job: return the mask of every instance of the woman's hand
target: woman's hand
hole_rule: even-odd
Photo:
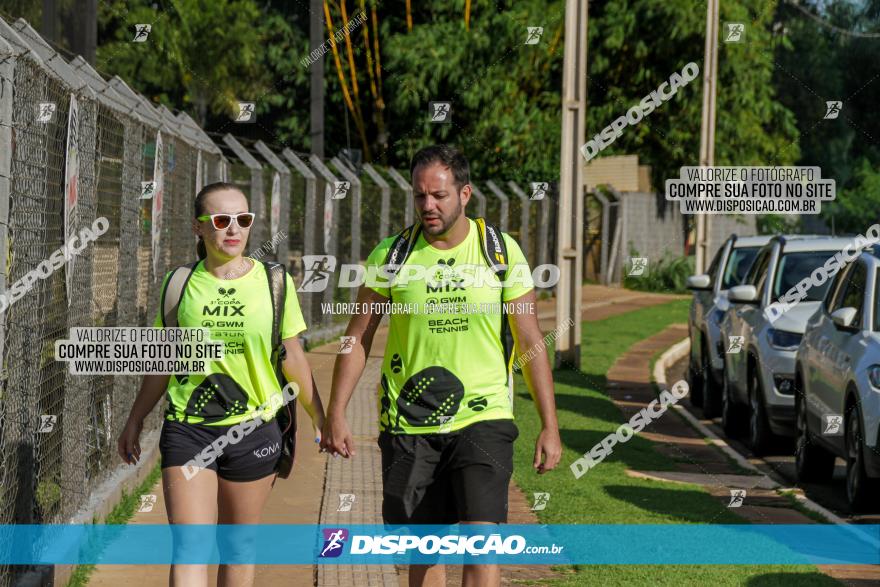
[[[139,419],[133,421],[129,419],[126,424],[119,437],[117,450],[119,455],[124,462],[128,464],[136,464],[140,458],[141,452],[139,441],[140,434],[143,428],[143,421]]]
[[[322,410],[318,410],[311,418],[313,427],[315,442],[319,447],[322,439],[322,431],[324,424],[325,418]]]

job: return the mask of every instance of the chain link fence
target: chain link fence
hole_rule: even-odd
[[[0,292],[8,295],[68,240],[103,216],[110,228],[60,269],[38,279],[0,315],[0,524],[66,523],[82,514],[91,494],[119,467],[115,444],[140,384],[138,376],[74,376],[54,356],[54,341],[67,337],[72,326],[150,326],[158,308],[161,280],[167,270],[195,260],[195,239],[191,227],[194,194],[206,183],[225,180],[241,186],[258,218],[250,234],[249,255],[285,263],[300,288],[331,254],[340,263],[361,263],[379,241],[414,221],[411,193],[402,173],[375,165],[357,168],[335,158],[329,161],[224,136],[215,142],[185,114],[154,106],[118,78],[105,79],[80,57],[66,61],[23,20],[8,23],[0,19],[0,260]],[[554,224],[549,199],[530,201],[528,188],[498,182],[492,192],[482,184],[493,224],[503,224],[522,243],[531,264],[549,263],[548,228]],[[331,287],[298,294],[308,324],[307,343],[339,335],[346,318],[321,311],[320,302],[352,300],[352,290],[336,288],[332,272],[323,275]],[[68,133],[73,108],[78,168],[75,205],[65,224],[66,177],[73,160]],[[163,180],[157,249],[153,246],[154,197],[142,197],[159,172]],[[28,568],[0,568],[0,587],[14,584]],[[145,433],[161,426],[162,405],[145,421]],[[498,191],[504,192],[513,205],[503,206]]]

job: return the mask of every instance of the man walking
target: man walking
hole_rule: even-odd
[[[338,355],[334,369],[331,397],[322,440],[323,449],[347,458],[356,454],[345,410],[365,366],[375,331],[384,313],[390,308],[390,324],[381,375],[379,438],[383,471],[383,519],[386,524],[495,524],[507,522],[507,494],[513,466],[513,443],[519,432],[513,421],[510,375],[514,340],[518,354],[537,348],[537,357],[521,366],[530,393],[541,417],[542,429],[536,441],[533,466],[539,474],[557,467],[561,454],[551,373],[537,319],[534,289],[527,263],[516,241],[481,221],[464,216],[471,194],[468,162],[460,152],[443,144],[422,149],[411,160],[413,195],[419,223],[379,243],[367,259],[367,282],[358,294],[360,313],[352,317],[345,334],[355,341],[350,353]],[[465,565],[463,573],[464,585],[500,585],[499,565]],[[409,575],[409,585],[446,585],[443,565],[412,565]]]

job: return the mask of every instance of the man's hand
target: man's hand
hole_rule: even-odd
[[[344,415],[329,415],[324,423],[323,432],[321,442],[321,447],[335,456],[340,453],[345,459],[355,455],[354,442],[346,419]]]
[[[534,461],[533,466],[540,475],[555,468],[558,464],[561,458],[561,440],[557,429],[545,429],[539,434],[536,443]]]

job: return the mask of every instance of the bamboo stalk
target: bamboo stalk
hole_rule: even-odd
[[[407,28],[408,32],[411,32],[413,27],[411,9],[411,0],[406,0],[406,16]]]
[[[465,5],[465,22],[466,30],[470,31],[469,30],[469,26],[471,7],[471,0],[466,0]]]

